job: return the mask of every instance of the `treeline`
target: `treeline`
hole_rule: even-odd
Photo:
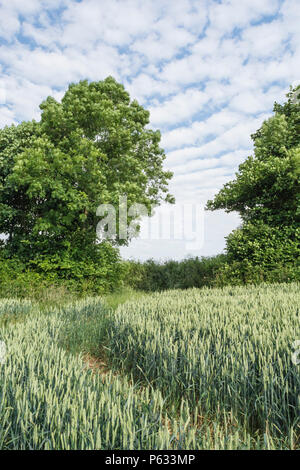
[[[187,258],[181,261],[177,261],[171,260],[163,262],[158,262],[152,259],[145,262],[132,261],[126,262],[127,274],[126,282],[129,286],[135,289],[142,290],[147,292],[160,291],[171,289],[185,289],[195,287],[199,288],[206,286],[213,286],[216,282],[217,274],[226,261],[226,256],[222,254],[212,257],[203,257]]]
[[[259,265],[254,265],[249,262],[230,262],[230,258],[226,254],[222,254],[212,257],[202,257],[188,258],[181,261],[173,261],[157,262],[153,260],[149,260],[143,263],[131,261],[127,263],[127,272],[126,283],[135,289],[142,290],[147,292],[160,291],[171,289],[185,289],[194,287],[198,288],[205,287],[221,287],[227,285],[240,285],[279,282],[285,282],[300,281],[300,267],[297,261],[285,264],[278,264],[271,269],[267,269]]]
[[[144,263],[122,260],[118,251],[125,241],[116,236],[112,244],[99,239],[96,233],[98,206],[109,201],[117,208],[120,196],[126,194],[129,206],[135,203],[142,203],[147,207],[174,200],[168,192],[168,182],[172,174],[163,170],[164,153],[160,146],[160,132],[148,130],[149,113],[130,98],[124,87],[110,77],[101,82],[71,84],[60,104],[50,97],[41,104],[41,122],[26,122],[0,130],[0,232],[7,236],[0,246],[0,295],[25,297],[48,292],[59,287],[80,296],[86,293],[102,294],[128,286],[135,289],[149,292],[177,288],[184,289],[192,287],[234,285],[265,282],[286,282],[299,280],[300,230],[299,225],[300,201],[300,86],[290,90],[284,104],[274,103],[274,113],[252,136],[255,151],[239,167],[234,179],[225,184],[206,206],[207,210],[222,210],[239,213],[242,224],[226,238],[226,254],[208,258],[189,258],[179,262],[169,261],[161,263],[150,260]]]
[[[61,295],[81,297],[87,295],[100,295],[128,288],[146,292],[154,292],[172,289],[182,289],[208,287],[220,287],[228,285],[241,285],[280,282],[300,281],[300,268],[297,256],[294,261],[284,263],[280,262],[268,265],[256,264],[246,260],[240,261],[232,260],[229,254],[222,254],[211,257],[192,257],[179,261],[170,260],[163,262],[159,262],[152,259],[144,262],[122,260],[116,249],[106,247],[103,251],[102,263],[97,264],[92,262],[69,260],[51,257],[34,260],[29,264],[17,259],[0,259],[0,297],[31,297],[41,300],[45,300],[45,296],[58,295],[57,292],[61,291]]]

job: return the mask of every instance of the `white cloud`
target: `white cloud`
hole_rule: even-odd
[[[267,58],[274,55],[281,55],[285,47],[285,41],[287,41],[289,37],[289,30],[282,27],[282,21],[278,20],[270,23],[249,27],[242,33],[242,47],[246,48],[247,52],[256,58]]]
[[[279,0],[243,0],[242,2],[239,0],[226,0],[217,5],[212,2],[210,4],[210,17],[211,23],[216,30],[220,32],[222,35],[230,33],[235,28],[241,28],[247,26],[250,22],[257,21],[265,15],[270,15],[276,12],[280,4]]]
[[[149,26],[158,19],[159,11],[155,3],[153,2],[137,0],[127,0],[117,1],[103,0],[100,2],[97,0],[86,0],[82,2],[74,4],[63,13],[63,20],[65,24],[62,35],[59,41],[62,45],[75,46],[80,49],[94,44],[95,40],[100,40],[109,44],[121,46],[130,43],[135,36],[142,35],[148,30]]]
[[[215,157],[226,151],[232,150],[233,151],[241,149],[247,149],[252,148],[251,134],[255,132],[259,128],[263,121],[269,117],[268,114],[262,115],[256,118],[248,119],[248,121],[244,120],[209,141],[200,146],[190,147],[184,147],[180,149],[167,153],[167,160],[169,164],[174,165],[183,163],[192,159],[209,158]]]
[[[214,113],[209,117],[201,121],[194,121],[191,125],[187,125],[183,127],[178,127],[170,131],[163,134],[162,141],[162,145],[166,148],[170,149],[184,146],[185,145],[198,144],[206,139],[210,135],[220,135],[226,130],[240,122],[242,116],[238,113],[235,113],[226,109]]]
[[[5,40],[9,40],[11,39],[13,35],[17,33],[20,27],[20,22],[17,16],[17,15],[12,14],[12,12],[2,4],[0,3],[1,12],[0,19],[0,25],[1,37],[5,39]]]
[[[200,111],[202,106],[207,102],[208,98],[202,91],[192,88],[183,93],[179,93],[167,101],[165,101],[162,105],[158,104],[155,106],[150,107],[151,123],[156,126],[168,124],[168,125],[184,121],[193,117],[193,115]]]
[[[229,107],[235,111],[247,114],[258,114],[271,107],[276,99],[283,94],[283,90],[278,86],[270,88],[267,93],[263,93],[262,90],[248,91],[243,91],[234,96],[230,102]]]
[[[143,102],[150,96],[159,95],[165,97],[170,95],[178,91],[178,87],[176,85],[172,85],[167,82],[159,80],[159,72],[151,69],[149,74],[145,73],[141,73],[130,82],[129,83],[125,82],[127,88],[131,95],[136,97],[139,101]]]
[[[226,153],[221,156],[217,158],[215,157],[211,158],[195,159],[189,161],[184,164],[175,165],[173,166],[169,164],[167,167],[177,175],[184,175],[189,174],[196,171],[213,168],[219,166],[225,167],[229,167],[233,169],[237,167],[237,165],[244,161],[247,156],[251,154],[251,148],[248,149],[238,150],[231,152]]]
[[[0,123],[0,128],[2,128],[7,125],[16,124],[17,124],[17,122],[14,117],[14,113],[9,107],[5,106],[1,106]]]
[[[147,57],[146,59],[155,63],[160,60],[171,59],[181,48],[185,48],[195,41],[195,36],[182,28],[177,27],[165,21],[159,21],[156,25],[156,29],[145,38],[139,39],[132,44],[131,49]]]
[[[51,88],[45,85],[37,85],[28,80],[22,79],[15,79],[7,76],[4,81],[6,89],[6,102],[14,112],[6,116],[12,121],[19,119],[20,120],[27,120],[29,115],[31,119],[39,119],[40,115],[39,108],[39,104],[49,95],[55,96],[55,94]]]

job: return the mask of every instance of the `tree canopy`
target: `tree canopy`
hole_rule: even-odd
[[[251,136],[254,142],[254,156],[250,156],[239,166],[239,170],[236,174],[236,179],[225,184],[213,200],[208,201],[207,208],[211,210],[224,209],[228,212],[237,211],[244,222],[262,221],[268,224],[277,226],[281,225],[294,224],[299,216],[299,179],[300,157],[300,102],[293,102],[294,93],[300,92],[300,86],[287,95],[288,101],[282,105],[275,103],[274,107],[275,115],[264,122],[259,130]]]
[[[160,132],[149,129],[149,112],[130,98],[124,87],[109,76],[104,81],[94,82],[82,81],[76,84],[71,84],[60,102],[49,96],[40,106],[42,112],[40,122],[32,121],[10,126],[0,130],[0,232],[8,235],[5,247],[13,253],[54,252],[63,247],[77,246],[81,249],[96,245],[97,207],[104,202],[118,206],[119,196],[126,194],[129,206],[136,202],[144,204],[147,208],[165,201],[173,202],[173,198],[168,192],[168,182],[173,174],[163,170],[164,152],[160,147]]]
[[[290,263],[299,256],[299,225],[300,203],[299,178],[300,172],[300,86],[290,90],[287,96],[287,101],[283,104],[274,103],[274,115],[264,122],[259,130],[251,136],[254,143],[254,155],[249,157],[240,165],[235,179],[226,184],[213,199],[207,202],[207,209],[211,210],[224,209],[228,212],[236,211],[240,214],[242,221],[242,226],[230,234],[227,238],[227,252],[231,260],[248,262],[270,268],[279,263]]]

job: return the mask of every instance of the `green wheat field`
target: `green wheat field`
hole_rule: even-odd
[[[0,364],[0,449],[159,449],[300,449],[300,366],[293,358],[293,343],[300,338],[299,315],[300,296],[299,283],[214,289],[175,290],[162,293],[140,295],[113,308],[105,298],[90,298],[65,305],[49,307],[24,300],[0,299],[0,339],[5,345],[6,353]]]

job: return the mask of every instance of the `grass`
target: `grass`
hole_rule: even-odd
[[[121,305],[128,301],[138,301],[148,295],[147,293],[141,291],[137,291],[129,287],[125,287],[127,288],[120,289],[117,291],[103,296],[106,305],[114,310],[115,310]]]
[[[63,319],[62,326],[58,337],[58,341],[61,347],[73,354],[81,353],[90,355],[96,358],[103,358],[104,347],[107,345],[107,332],[112,321],[113,310],[107,306],[103,299],[95,297],[96,298],[89,298],[63,306],[58,310]]]
[[[299,367],[291,363],[290,344],[299,337],[299,314],[296,303],[300,288],[297,284],[272,286],[174,291],[149,295],[126,291],[101,298],[88,298],[66,304],[55,298],[53,304],[18,301],[0,301],[0,317],[4,314],[8,320],[0,326],[0,340],[5,341],[7,352],[6,362],[0,366],[0,449],[297,449],[299,445]]]
[[[229,287],[221,289],[193,289],[184,292],[180,290],[151,295],[136,302],[131,300],[117,309],[109,335],[109,358],[116,369],[123,371],[161,391],[168,404],[180,409],[183,397],[192,409],[197,408],[201,414],[221,423],[225,415],[232,415],[241,429],[251,433],[267,434],[273,438],[287,436],[292,442],[299,433],[300,411],[300,386],[299,367],[292,363],[292,342],[300,337],[299,318],[299,284],[252,287]]]
[[[0,327],[9,324],[15,323],[17,322],[24,321],[30,312],[34,309],[34,305],[30,300],[8,299],[5,298],[0,300]]]

